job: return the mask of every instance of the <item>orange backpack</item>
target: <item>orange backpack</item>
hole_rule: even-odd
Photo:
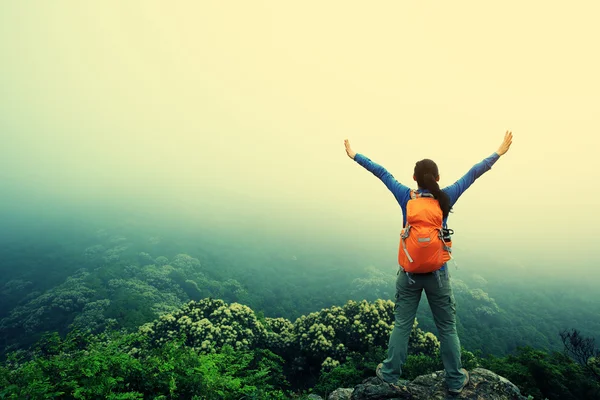
[[[451,253],[452,240],[448,238],[444,242],[443,214],[438,201],[429,193],[419,193],[412,189],[410,193],[411,198],[407,204],[407,222],[401,233],[398,257],[399,264],[407,273],[428,273],[439,269],[452,258]]]

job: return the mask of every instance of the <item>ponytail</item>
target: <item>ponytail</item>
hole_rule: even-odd
[[[437,164],[431,160],[425,159],[416,163],[414,171],[414,174],[418,184],[422,188],[427,189],[438,201],[443,214],[443,219],[447,218],[450,212],[451,208],[449,196],[441,190],[436,180],[439,175]]]
[[[450,210],[450,200],[447,194],[441,190],[437,182],[435,177],[430,173],[424,173],[423,178],[424,188],[430,191],[434,197],[439,203],[442,210],[444,219],[448,217]]]

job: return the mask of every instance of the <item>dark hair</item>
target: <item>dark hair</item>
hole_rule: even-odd
[[[439,176],[438,168],[435,162],[429,159],[424,159],[417,162],[414,169],[414,175],[420,188],[427,189],[438,201],[443,213],[443,218],[446,218],[449,214],[451,208],[450,204],[450,200],[447,194],[441,190],[436,180]]]

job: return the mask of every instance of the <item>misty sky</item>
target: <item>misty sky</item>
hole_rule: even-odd
[[[512,149],[460,199],[448,223],[455,231],[456,256],[481,251],[515,265],[549,266],[560,273],[578,268],[597,269],[599,206],[600,60],[598,54],[598,2],[500,2],[420,3],[276,2],[118,1],[96,2],[41,2],[5,1],[0,4],[0,183],[3,189],[2,211],[72,207],[86,205],[92,214],[97,206],[112,204],[160,213],[201,213],[212,223],[226,226],[346,236],[377,243],[394,253],[402,220],[399,206],[381,182],[345,155],[342,140],[349,138],[354,149],[388,168],[398,180],[411,186],[414,163],[424,157],[435,159],[441,169],[441,186],[452,184],[475,163],[495,152],[508,128],[515,135]]]

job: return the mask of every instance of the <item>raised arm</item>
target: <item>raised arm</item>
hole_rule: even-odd
[[[488,157],[473,166],[466,174],[453,184],[443,189],[443,191],[447,193],[450,198],[451,207],[455,204],[459,198],[474,182],[478,178],[490,169],[500,157],[508,151],[512,142],[512,132],[507,131],[503,141],[498,150]]]
[[[405,203],[410,195],[410,188],[402,184],[395,179],[392,174],[387,171],[384,167],[372,161],[364,155],[354,152],[351,148],[347,138],[344,142],[347,155],[357,163],[365,168],[382,181],[385,185],[392,193],[398,202],[401,204]]]

